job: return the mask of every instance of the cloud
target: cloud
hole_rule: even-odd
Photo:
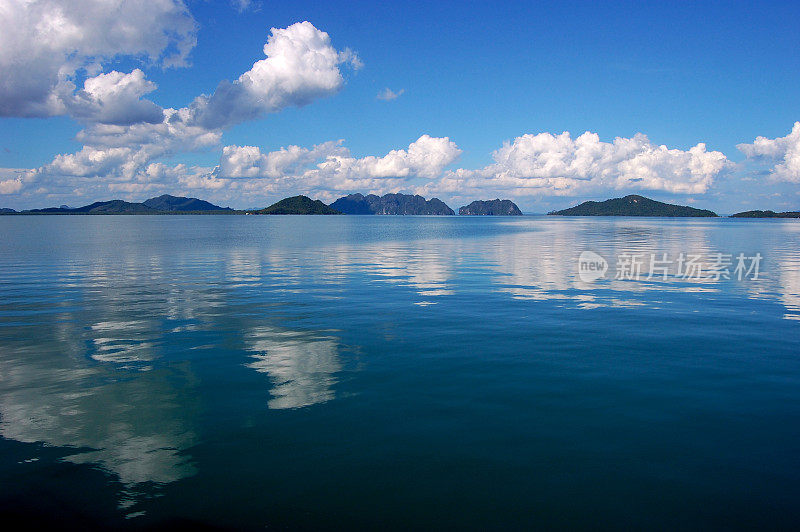
[[[81,121],[113,124],[158,123],[161,119],[159,106],[140,97],[156,88],[138,68],[127,74],[118,72],[100,73],[104,62],[123,57],[131,57],[166,66],[186,65],[189,51],[196,45],[197,23],[180,0],[125,1],[111,0],[88,0],[80,3],[50,0],[10,0],[1,5],[0,28],[0,116],[43,117],[68,114]],[[307,22],[300,22],[283,29],[273,28],[263,49],[265,56],[233,82],[223,81],[212,95],[200,95],[190,105],[193,124],[210,130],[224,128],[293,106],[304,106],[319,98],[339,92],[345,82],[338,66],[346,64],[357,70],[364,64],[351,49],[336,50],[331,44],[329,35]],[[86,74],[83,89],[77,90],[77,77]],[[238,2],[239,8],[247,8],[250,2]]]
[[[252,5],[252,0],[232,0],[232,3],[239,12],[243,12],[249,9]]]
[[[345,190],[384,193],[412,187],[415,179],[434,179],[441,175],[445,167],[451,164],[459,157],[461,150],[447,137],[439,138],[423,135],[404,149],[392,150],[383,156],[353,157],[341,141],[319,144],[310,149],[297,146],[292,146],[265,153],[255,146],[226,146],[223,150],[219,166],[212,177],[269,180],[269,185],[250,183],[257,188],[268,186],[270,191],[283,190],[315,191],[325,197],[331,197],[331,192]]]
[[[740,144],[736,147],[750,159],[766,161],[774,164],[770,171],[770,176],[777,181],[800,182],[800,122],[795,122],[790,133],[786,136],[770,139],[759,135],[752,144]]]
[[[84,0],[80,2],[61,0],[5,0],[0,8],[0,116],[43,117],[68,113],[75,88],[75,79],[80,71],[91,75],[100,71],[104,62],[121,57],[132,57],[165,67],[186,65],[190,51],[196,45],[197,24],[181,0]],[[146,114],[151,120],[155,114],[151,106]]]
[[[527,134],[506,143],[492,154],[495,163],[478,170],[459,169],[448,173],[436,186],[438,190],[451,192],[475,190],[507,191],[516,195],[574,195],[609,189],[640,189],[685,194],[705,193],[713,183],[714,179],[728,164],[726,157],[720,152],[706,150],[705,144],[701,143],[685,151],[652,144],[644,134],[638,134],[631,138],[618,137],[612,142],[601,142],[597,134],[586,132],[573,139],[567,131],[557,135],[549,133]]]
[[[12,179],[0,180],[0,194],[11,194],[19,192],[23,187],[24,184],[21,178]]]
[[[294,24],[284,29],[272,28],[263,50],[266,58],[256,62],[251,69],[232,82],[223,81],[211,96],[203,95],[196,98],[190,107],[196,123],[208,129],[224,128],[293,106],[301,107],[317,99],[338,92],[345,83],[338,65],[347,64],[359,69],[362,64],[357,55],[349,49],[337,51],[331,44],[329,35],[306,21]]]
[[[30,170],[26,169],[12,168],[0,168],[0,195],[9,195],[18,193],[23,190],[30,175]],[[0,207],[5,207],[5,205],[0,205]]]
[[[193,174],[177,178],[181,183],[192,188],[237,190],[240,194],[261,196],[302,192],[328,200],[336,199],[343,191],[357,191],[379,193],[415,190],[418,180],[434,179],[442,174],[444,168],[457,159],[462,151],[447,137],[439,138],[423,135],[405,149],[392,150],[383,156],[352,157],[348,149],[342,145],[342,141],[330,141],[308,148],[289,146],[268,153],[255,146],[227,146],[223,148],[219,166],[205,175],[192,168]]]
[[[342,141],[335,142],[331,141],[315,146],[311,149],[304,148],[297,146],[291,146],[263,154],[258,146],[227,146],[223,148],[218,174],[222,176],[237,178],[278,178],[304,171],[306,167],[328,157],[349,155],[349,151],[341,145]]]
[[[381,194],[401,191],[448,198],[495,196],[572,196],[602,194],[612,190],[647,190],[681,194],[702,194],[712,187],[715,179],[729,164],[723,153],[707,150],[703,143],[686,150],[670,149],[665,146],[652,144],[644,134],[602,143],[596,134],[587,132],[573,139],[567,132],[556,135],[545,133],[524,135],[505,143],[491,155],[495,162],[482,168],[447,170],[463,152],[450,138],[423,135],[405,148],[392,150],[381,156],[354,157],[341,141],[330,141],[308,148],[292,146],[264,152],[260,147],[228,145],[222,148],[218,166],[213,169],[164,164],[156,159],[181,151],[217,146],[222,132],[191,125],[192,112],[185,108],[180,110],[166,109],[163,123],[127,126],[95,125],[81,132],[78,137],[88,145],[77,153],[58,156],[25,183],[36,181],[39,187],[56,181],[58,176],[81,178],[84,185],[123,191],[151,190],[153,186],[224,192],[225,198],[262,197],[303,193],[327,200],[355,191]],[[85,180],[95,178],[91,185]]]
[[[392,91],[391,89],[387,87],[378,93],[377,99],[385,101],[391,101],[396,99],[404,93],[406,89],[401,89],[396,92]]]
[[[289,105],[302,105],[340,88],[344,82],[338,67],[344,60],[356,65],[358,55],[347,50],[340,52],[330,46],[329,36],[306,21],[283,29],[273,29],[264,48],[267,58],[256,63],[234,83],[223,83],[211,97],[200,96],[189,106],[178,109],[163,109],[140,97],[155,89],[155,84],[146,80],[142,71],[137,69],[128,74],[114,71],[87,79],[83,89],[65,101],[75,115],[85,118],[90,124],[75,137],[84,146],[76,153],[56,155],[52,162],[30,172],[28,182],[53,186],[62,177],[101,179],[119,190],[126,190],[119,183],[126,182],[144,183],[159,179],[193,183],[204,188],[219,188],[219,171],[228,172],[231,177],[274,176],[303,161],[292,161],[293,156],[312,161],[341,152],[336,143],[327,143],[307,151],[294,146],[259,158],[255,154],[248,160],[248,153],[258,148],[230,146],[223,150],[220,168],[215,176],[184,168],[172,172],[152,171],[158,160],[178,153],[202,150],[220,145],[223,128],[247,119],[257,118],[267,112],[275,112]]]
[[[335,180],[349,180],[383,178],[406,178],[415,177],[433,179],[439,176],[445,168],[459,157],[461,150],[447,137],[436,138],[423,134],[419,139],[409,145],[407,149],[393,150],[381,157],[371,156],[360,158],[337,155],[330,156],[315,168],[306,173],[305,177],[330,181]]]
[[[127,125],[139,122],[158,123],[163,120],[163,110],[153,102],[139,99],[144,95],[157,89],[156,84],[145,79],[144,73],[138,68],[127,74],[115,71],[85,79],[84,88],[66,101],[69,114],[78,119],[90,122],[98,122],[106,124]]]
[[[156,159],[184,152],[196,151],[220,145],[221,131],[211,131],[189,124],[190,113],[185,109],[164,109],[162,121],[155,124],[142,122],[127,126],[104,124],[95,124],[79,132],[76,138],[85,145],[76,153],[56,155],[52,162],[30,172],[30,182],[55,184],[67,177],[90,177],[100,179],[107,184],[123,181],[151,181],[160,177],[176,179],[178,174],[155,174],[148,170]]]

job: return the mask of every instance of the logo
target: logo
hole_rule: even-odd
[[[592,282],[603,277],[608,269],[608,263],[603,257],[598,254],[591,251],[584,251],[579,255],[578,266],[578,272],[580,279],[584,282]]]

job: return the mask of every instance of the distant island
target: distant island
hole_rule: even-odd
[[[438,198],[427,199],[419,195],[392,193],[383,196],[355,193],[338,199],[329,205],[302,195],[285,198],[265,208],[240,210],[218,206],[201,199],[176,196],[166,194],[139,202],[130,202],[122,200],[99,201],[80,207],[62,206],[18,211],[10,208],[0,208],[0,215],[25,215],[34,214],[57,215],[143,215],[188,214],[325,215],[455,215],[454,211]],[[630,195],[600,202],[588,201],[567,209],[549,212],[548,215],[573,216],[707,217],[718,217],[713,211],[660,202],[638,195]],[[459,208],[458,214],[468,216],[519,216],[523,213],[512,200],[478,200]],[[778,212],[767,210],[752,210],[731,215],[732,218],[800,218],[800,211]]]
[[[185,212],[190,211],[194,212],[205,211],[232,211],[233,209],[220,207],[212,204],[206,201],[194,198],[177,197],[166,194],[158,197],[149,199],[143,202],[144,205],[158,211],[167,212],[174,212],[178,211]]]
[[[438,198],[427,200],[423,196],[395,193],[387,194],[380,197],[374,194],[364,195],[356,193],[338,199],[329,205],[333,209],[344,214],[357,215],[361,214],[368,215],[455,215],[454,211]]]
[[[521,216],[522,213],[516,204],[510,200],[505,200],[496,199],[492,200],[480,200],[474,201],[468,205],[460,207],[458,211],[459,215],[482,215],[505,216]]]
[[[221,207],[200,199],[165,195],[149,199],[140,203],[121,200],[100,201],[81,207],[74,208],[64,205],[56,207],[18,211],[6,208],[0,209],[0,214],[13,215],[43,214],[52,215],[147,215],[170,214],[209,214],[308,215],[353,214],[388,215],[455,215],[454,211],[438,198],[428,200],[418,195],[394,193],[382,196],[353,194],[338,199],[329,206],[319,200],[314,200],[302,195],[286,198],[263,209],[236,210],[226,207]]]
[[[638,195],[629,195],[622,198],[610,199],[602,202],[588,201],[577,206],[562,210],[550,212],[549,215],[572,216],[638,216],[661,217],[718,217],[713,211],[684,206],[670,204],[657,201]]]
[[[168,195],[163,195],[139,203],[120,200],[100,201],[81,207],[73,208],[63,205],[59,207],[26,210],[17,212],[12,209],[0,209],[1,214],[45,214],[82,215],[145,214],[205,214],[236,213],[233,209],[214,205],[206,201],[193,198],[179,197]]]
[[[800,212],[793,211],[783,212],[776,212],[769,210],[754,210],[752,211],[747,211],[734,214],[729,217],[735,218],[800,218]]]
[[[282,215],[340,215],[342,213],[330,207],[319,200],[312,200],[306,196],[299,195],[292,197],[283,199],[264,209],[252,211],[246,211],[247,214]]]

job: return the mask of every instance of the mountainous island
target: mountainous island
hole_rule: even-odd
[[[100,201],[76,208],[64,206],[17,211],[10,208],[0,208],[0,215],[51,214],[60,215],[128,215],[189,214],[332,215],[340,214],[357,215],[455,215],[454,211],[438,198],[427,200],[423,196],[397,193],[381,196],[356,193],[338,199],[329,205],[302,195],[285,198],[263,209],[234,210],[228,207],[221,207],[200,199],[167,195],[158,196],[139,203],[120,200]],[[571,208],[548,213],[549,215],[572,216],[638,216],[661,217],[718,217],[714,211],[660,202],[638,195],[629,195],[624,197],[600,201],[587,201]],[[512,200],[478,200],[459,208],[458,215],[483,216],[518,216],[523,214]],[[799,211],[778,212],[767,210],[753,210],[730,215],[734,218],[800,218]]]
[[[194,198],[178,197],[165,194],[164,195],[146,200],[143,204],[152,209],[163,212],[175,212],[179,211],[183,212],[192,211],[190,212],[211,211],[232,211],[233,209],[220,207],[212,204],[206,201]]]
[[[769,210],[754,210],[752,211],[747,211],[734,214],[729,217],[735,218],[800,218],[800,212],[791,211],[787,212],[776,212]]]
[[[374,194],[364,195],[356,193],[338,199],[329,206],[344,214],[387,215],[455,215],[454,211],[438,198],[427,200],[421,196],[396,193],[387,194],[380,197]]]
[[[562,210],[550,212],[549,215],[572,216],[638,216],[661,217],[718,217],[713,211],[684,206],[670,204],[657,201],[638,195],[629,195],[622,198],[611,199],[601,202],[587,201],[577,206]]]
[[[144,215],[167,214],[266,214],[270,215],[287,214],[310,215],[352,214],[393,215],[455,215],[454,211],[439,199],[435,198],[428,200],[418,195],[394,193],[382,196],[354,194],[338,199],[329,206],[318,200],[314,200],[302,195],[286,198],[263,209],[236,210],[226,207],[220,207],[200,199],[165,195],[149,199],[140,203],[121,200],[99,201],[80,207],[74,208],[64,205],[56,207],[18,211],[11,209],[0,209],[0,214],[20,215],[31,214],[76,215],[105,215],[140,214]]]
[[[17,214],[72,214],[76,215],[85,214],[138,214],[213,213],[235,213],[233,209],[220,207],[203,200],[193,198],[179,197],[168,195],[163,195],[158,197],[149,199],[141,203],[129,202],[121,200],[99,201],[82,207],[72,208],[65,206],[21,211]]]
[[[319,200],[312,200],[306,196],[299,195],[292,197],[283,199],[264,209],[252,211],[245,211],[249,214],[280,215],[340,215],[342,213],[330,207]]]
[[[521,216],[522,213],[516,204],[510,200],[505,200],[496,199],[492,200],[481,200],[473,201],[468,205],[460,207],[458,211],[459,215],[482,215],[505,216]]]

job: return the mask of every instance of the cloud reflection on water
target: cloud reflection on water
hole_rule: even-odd
[[[253,352],[252,359],[246,366],[258,372],[267,374],[273,385],[270,391],[272,397],[268,402],[269,409],[281,409],[300,408],[329,401],[336,397],[333,388],[336,383],[336,374],[342,367],[338,357],[338,344],[335,338],[327,336],[321,336],[304,332],[267,326],[260,326],[252,329],[246,336],[247,348]]]

